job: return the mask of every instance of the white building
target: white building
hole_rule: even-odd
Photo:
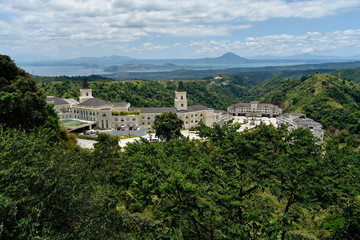
[[[292,130],[300,128],[304,128],[309,129],[314,136],[320,139],[320,142],[322,142],[324,137],[324,132],[323,127],[321,123],[317,122],[310,118],[307,118],[305,114],[301,113],[286,113],[282,115],[277,117],[277,124],[283,124],[287,125],[289,130]]]
[[[130,103],[122,102],[111,102],[92,97],[92,91],[88,86],[87,81],[83,81],[83,86],[80,90],[79,102],[72,99],[65,99],[51,96],[47,97],[46,101],[54,104],[60,119],[75,119],[91,121],[95,122],[96,126],[102,129],[106,129],[122,127],[138,127],[142,126],[147,127],[151,127],[153,124],[156,116],[164,112],[172,112],[177,114],[179,118],[183,120],[185,129],[189,129],[197,126],[200,120],[208,126],[212,126],[214,122],[217,122],[218,117],[214,110],[202,105],[198,105],[188,106],[187,93],[181,80],[175,92],[174,107],[168,107],[162,108],[156,107],[152,108],[146,107],[131,108]]]
[[[242,103],[234,104],[229,107],[228,108],[228,112],[234,116],[241,116],[252,117],[250,116],[257,117],[272,117],[276,116],[281,115],[282,111],[283,110],[276,105],[270,104],[261,104],[257,101],[252,101],[249,103]]]

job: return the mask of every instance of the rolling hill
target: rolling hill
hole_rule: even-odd
[[[244,99],[247,100],[257,99],[263,102],[269,102],[281,106],[285,112],[301,112],[305,113],[310,117],[320,122],[326,127],[334,127],[340,129],[349,129],[349,131],[358,134],[360,130],[360,124],[359,120],[360,114],[360,86],[352,81],[328,74],[314,73],[313,74],[297,79],[274,78],[263,82],[250,90],[248,94]]]

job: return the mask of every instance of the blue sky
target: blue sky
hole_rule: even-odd
[[[263,55],[284,56],[308,53],[315,55],[345,56],[360,55],[360,0],[265,0],[261,1],[249,0],[102,0],[0,0],[0,54],[7,54],[18,60],[36,60],[43,56],[58,59],[66,59],[84,56],[102,56],[119,55],[137,58],[189,58],[214,57],[230,52],[249,58]]]

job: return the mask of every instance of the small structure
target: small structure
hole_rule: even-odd
[[[258,117],[273,117],[281,115],[282,111],[283,110],[276,105],[270,104],[264,103],[266,104],[261,104],[257,101],[252,101],[249,103],[242,103],[234,104],[229,107],[228,108],[228,112],[234,116]]]

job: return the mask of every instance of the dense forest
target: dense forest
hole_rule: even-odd
[[[261,125],[255,129],[239,133],[236,125],[215,125],[211,128],[200,124],[198,131],[203,140],[190,140],[186,138],[176,138],[161,142],[151,143],[144,139],[120,149],[117,140],[107,135],[101,135],[93,151],[85,150],[76,146],[74,136],[59,127],[52,109],[45,104],[45,95],[30,76],[16,67],[10,58],[0,55],[0,109],[1,115],[0,149],[0,239],[7,239],[309,239],[360,239],[360,153],[353,147],[328,138],[324,145],[318,145],[312,134],[304,128],[289,132],[285,128]],[[173,94],[175,82],[157,82],[147,85],[140,81],[129,81],[127,90],[141,88],[151,96],[152,86],[167,90]],[[325,81],[327,89],[337,89],[337,77],[313,74],[298,80],[309,84],[314,80]],[[347,91],[348,101],[341,106],[350,110],[359,103],[355,95],[359,89],[348,80],[343,80],[353,91]],[[101,97],[101,90],[117,88],[115,82],[91,82],[95,96]],[[56,84],[61,86],[66,83],[52,83],[41,87],[48,92],[59,93]],[[233,91],[224,80],[216,83],[222,91]],[[61,94],[77,94],[79,83],[68,82],[69,86],[75,86],[73,92],[65,90]],[[192,88],[196,89],[196,82],[184,82],[190,94]],[[30,116],[26,118],[16,117],[25,109]],[[203,85],[210,89],[213,83],[204,81]],[[337,126],[352,132],[350,126]],[[240,98],[243,87],[241,83],[238,88]],[[38,103],[29,109],[33,101]],[[314,90],[322,92],[322,87]],[[127,100],[120,95],[119,100]],[[290,97],[294,94],[287,90]]]

